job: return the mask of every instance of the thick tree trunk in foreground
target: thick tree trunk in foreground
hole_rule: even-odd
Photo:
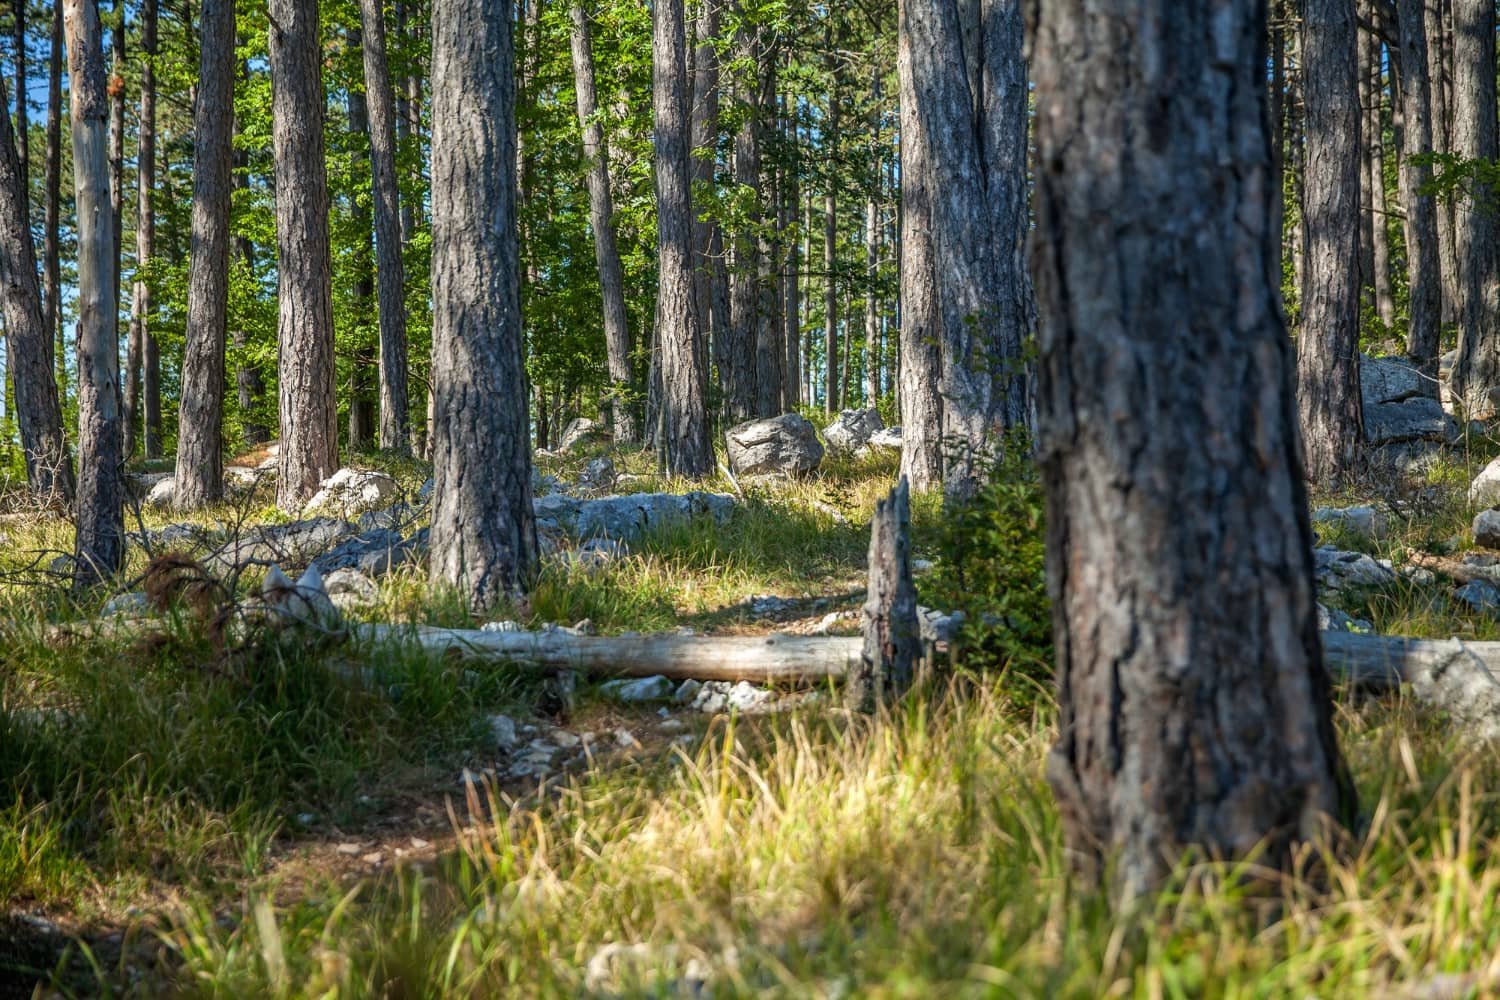
[[[670,474],[697,478],[711,473],[715,464],[706,411],[706,354],[700,333],[694,289],[693,218],[691,206],[690,128],[683,0],[659,0],[653,6],[653,99],[655,130],[659,286],[655,322],[657,349],[660,353],[661,391],[659,426],[654,436],[662,470]]]
[[[270,0],[270,45],[279,281],[279,393],[280,443],[276,504],[285,512],[296,512],[336,469],[338,443],[328,223],[328,198],[323,127],[325,98],[321,74],[321,41],[316,0]]]
[[[174,503],[186,510],[221,500],[223,491],[222,440],[230,243],[230,203],[232,188],[233,89],[236,30],[234,0],[204,0],[201,15],[200,66],[194,124],[194,155],[191,247],[186,345],[183,367]]]
[[[116,573],[123,564],[125,549],[121,402],[119,398],[115,300],[115,248],[109,187],[108,132],[109,110],[99,17],[93,0],[66,0],[64,5],[69,67],[75,197],[78,222],[78,319],[77,337],[79,428],[79,469],[76,510],[75,586],[86,586]]]
[[[1492,395],[1500,386],[1500,255],[1497,232],[1500,222],[1493,201],[1496,192],[1476,181],[1469,190],[1458,197],[1455,207],[1455,238],[1458,260],[1458,295],[1459,349],[1450,379],[1454,400],[1462,402],[1468,417],[1484,419],[1498,410]],[[1484,0],[1453,0],[1454,22],[1453,153],[1465,160],[1497,158],[1495,43],[1495,12],[1493,4]]]
[[[917,197],[904,203],[904,233],[920,232],[918,253],[902,255],[902,298],[918,308],[903,312],[903,337],[936,344],[936,367],[911,371],[910,381],[936,382],[903,401],[903,426],[914,425],[920,432],[903,440],[903,452],[929,448],[934,454],[903,456],[903,468],[918,491],[935,485],[929,470],[940,468],[946,493],[957,498],[971,494],[983,478],[1006,430],[1028,424],[1026,377],[1021,346],[1031,330],[1033,305],[1024,257],[1026,232],[1027,98],[1020,3],[1004,0],[964,7],[953,0],[904,0],[900,10],[903,184],[917,188]],[[909,358],[920,365],[924,352],[913,350]]]
[[[631,444],[639,440],[639,434],[629,400],[631,378],[629,333],[624,290],[623,270],[617,244],[613,200],[610,185],[608,152],[602,126],[597,119],[597,100],[590,28],[588,15],[582,3],[576,3],[570,8],[573,26],[571,51],[590,202],[590,224],[594,234],[595,254],[601,290],[607,362],[611,384],[611,413],[614,436],[616,443]]]
[[[1085,871],[1097,876],[1109,858],[1123,896],[1149,891],[1189,849],[1228,859],[1264,849],[1260,864],[1287,867],[1296,842],[1317,836],[1327,818],[1352,814],[1352,794],[1336,742],[1317,628],[1309,526],[1288,340],[1279,311],[1280,264],[1266,103],[1265,6],[1252,0],[1218,0],[1152,17],[1133,4],[1095,0],[1041,0],[1033,29],[1037,109],[1037,273],[1040,304],[1039,445],[1047,501],[1048,571],[1058,654],[1059,737],[1047,765],[1068,848]]]
[[[9,368],[29,488],[37,494],[71,501],[73,492],[73,470],[67,449],[60,404],[50,362],[51,334],[44,322],[29,217],[29,201],[15,136],[7,116],[0,115],[0,190],[0,281]]]
[[[473,608],[486,609],[518,595],[529,583],[539,560],[531,491],[529,400],[520,312],[515,190],[516,141],[510,4],[496,0],[435,0],[433,5],[432,268],[433,316],[434,484],[430,566],[435,580],[458,588]]]
[[[1359,382],[1359,192],[1359,114],[1355,0],[1306,0],[1303,30],[1303,81],[1306,116],[1306,149],[1303,209],[1306,255],[1302,293],[1303,315],[1297,346],[1297,396],[1306,450],[1307,473],[1314,483],[1340,483],[1354,470],[1362,441],[1362,418]]]
[[[395,107],[388,65],[383,7],[379,0],[360,0],[364,71],[369,119],[380,336],[379,369],[380,391],[379,416],[379,443],[382,450],[409,452],[407,345],[404,270],[396,164]]]
[[[1404,210],[1410,323],[1406,340],[1406,353],[1432,381],[1428,386],[1429,394],[1436,396],[1441,315],[1440,245],[1437,224],[1437,202],[1434,195],[1421,192],[1432,180],[1432,166],[1418,161],[1433,152],[1429,74],[1423,12],[1424,0],[1399,0],[1398,14],[1401,37],[1403,147],[1399,170],[1401,204]]]
[[[137,443],[137,427],[141,413],[142,369],[147,338],[154,336],[151,329],[152,298],[150,286],[142,272],[153,256],[155,223],[154,206],[156,118],[155,61],[157,49],[158,0],[144,0],[142,7],[142,78],[137,160],[136,272],[132,288],[132,312],[128,335],[124,407],[124,450],[127,458],[135,454]]]

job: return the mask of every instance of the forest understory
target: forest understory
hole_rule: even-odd
[[[5,514],[0,767],[15,794],[0,820],[0,991],[7,995],[165,995],[1012,996],[1380,994],[1395,996],[1488,995],[1500,988],[1495,946],[1497,876],[1485,861],[1500,831],[1495,756],[1405,696],[1338,695],[1336,720],[1364,809],[1347,841],[1307,849],[1293,877],[1256,880],[1254,859],[1233,867],[1184,861],[1166,890],[1142,906],[1114,911],[1098,896],[1069,890],[1056,810],[1043,773],[1055,728],[1037,484],[1013,460],[972,507],[942,515],[939,497],[918,495],[912,517],[920,602],[949,610],[1001,609],[1007,624],[976,613],[946,667],[874,718],[845,711],[837,687],[682,689],[675,683],[584,678],[567,694],[546,674],[292,626],[215,632],[216,602],[254,600],[258,572],[246,572],[235,596],[168,587],[162,611],[120,593],[154,586],[147,551],[135,544],[119,587],[77,600],[39,576],[72,534],[66,519],[34,510]],[[710,490],[732,496],[731,512],[657,527],[600,557],[561,534],[527,603],[474,618],[407,564],[379,577],[378,592],[340,601],[343,620],[478,627],[486,620],[612,634],[690,629],[696,635],[858,633],[869,515],[893,477],[895,455],[832,456],[809,478],[691,483],[658,479],[650,455],[594,442],[537,461],[541,497]],[[1384,473],[1317,502],[1319,531],[1326,546],[1390,561],[1391,579],[1365,586],[1325,578],[1321,596],[1336,626],[1410,636],[1500,638],[1500,611],[1417,564],[1494,563],[1473,545],[1469,488],[1500,444],[1477,434],[1411,475]],[[142,539],[188,524],[242,536],[283,517],[264,482],[233,504],[192,517],[138,505]],[[382,510],[419,506],[424,466],[371,453],[354,463],[397,484]],[[596,483],[607,456],[615,484]]]

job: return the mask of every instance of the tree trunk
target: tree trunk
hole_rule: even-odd
[[[720,71],[716,43],[720,30],[722,6],[718,3],[703,3],[694,22],[695,48],[691,74],[692,96],[690,107],[693,181],[705,190],[714,189],[718,152],[720,96]],[[693,220],[696,312],[700,339],[708,341],[722,390],[729,365],[726,349],[729,323],[729,276],[724,258],[723,235],[718,221],[709,214]],[[653,351],[653,358],[659,358],[659,352]]]
[[[520,316],[514,166],[516,160],[511,5],[500,0],[435,0],[432,12],[433,369],[432,392],[435,408],[433,435],[434,484],[430,568],[436,581],[456,587],[473,608],[487,609],[516,596],[529,584],[539,559],[532,504],[525,345]]]
[[[863,610],[863,650],[858,667],[848,672],[845,689],[845,703],[852,709],[868,712],[900,695],[912,682],[922,653],[916,594],[911,570],[909,484],[903,478],[887,497],[877,500],[872,520],[868,557],[867,597]]]
[[[835,193],[830,189],[824,193],[823,204],[824,307],[824,348],[825,354],[824,409],[829,415],[837,412],[839,395],[838,318],[837,253],[837,205]],[[837,117],[830,112],[831,119]]]
[[[902,459],[916,490],[934,485],[928,470],[939,468],[949,497],[968,496],[983,479],[1007,429],[1026,426],[1029,417],[1022,346],[1032,327],[1032,298],[1023,256],[1028,220],[1026,204],[1026,86],[1020,6],[1015,0],[994,0],[964,8],[952,0],[909,0],[901,6],[903,182],[919,189],[916,199],[905,204],[904,234],[926,230],[927,247],[902,247],[903,336],[936,344],[936,366],[923,370],[920,350],[910,354],[917,367],[906,384],[927,380],[937,383],[904,403],[903,426],[915,425],[919,432],[903,442],[903,452],[925,447],[938,453]],[[933,415],[914,411],[917,406],[938,408]]]
[[[409,452],[407,346],[407,325],[398,184],[396,174],[395,105],[388,66],[383,7],[379,0],[360,0],[364,71],[371,139],[370,151],[378,280],[378,300],[380,335],[379,378],[380,382],[379,441],[381,449],[403,453]]]
[[[880,72],[878,68],[873,72],[872,93],[872,138],[870,154],[874,162],[872,172],[872,187],[866,203],[865,222],[866,276],[865,307],[865,407],[876,407],[880,394],[880,307],[879,286],[881,195],[881,172],[879,168],[880,142]]]
[[[1403,147],[1399,170],[1401,204],[1404,210],[1410,322],[1406,344],[1407,354],[1432,381],[1424,384],[1430,395],[1436,396],[1441,315],[1441,272],[1436,197],[1422,191],[1432,180],[1431,162],[1418,162],[1433,152],[1430,110],[1430,81],[1423,14],[1423,0],[1397,0],[1400,31],[1403,115]]]
[[[784,354],[781,300],[777,278],[780,272],[776,249],[767,227],[774,221],[766,219],[766,208],[775,194],[767,179],[763,161],[756,168],[758,194],[755,207],[757,272],[755,276],[756,308],[755,339],[751,345],[755,353],[754,415],[758,417],[776,416],[784,411],[782,393]],[[757,158],[762,159],[768,116],[775,110],[775,61],[762,43],[760,57],[760,70],[754,107],[756,134]]]
[[[1383,90],[1381,69],[1383,53],[1381,40],[1372,34],[1366,41],[1368,56],[1365,68],[1365,86],[1368,92],[1364,137],[1368,151],[1367,176],[1370,204],[1368,212],[1371,220],[1371,253],[1374,271],[1374,301],[1377,315],[1385,327],[1390,328],[1395,325],[1396,315],[1392,283],[1388,232],[1389,214],[1385,184],[1384,131],[1381,110]]]
[[[589,17],[582,3],[574,2],[571,11],[573,27],[571,44],[577,101],[590,200],[590,224],[594,233],[595,253],[601,291],[607,361],[611,384],[611,413],[615,442],[632,445],[640,439],[629,397],[631,381],[629,332],[624,291],[623,271],[617,244],[613,200],[610,185],[608,150],[598,112]]]
[[[1454,401],[1462,403],[1467,417],[1485,419],[1498,410],[1492,395],[1500,386],[1500,265],[1497,255],[1496,228],[1500,220],[1494,209],[1494,191],[1477,179],[1457,200],[1455,212],[1455,232],[1459,269],[1458,292],[1459,350],[1450,378]],[[1496,125],[1495,14],[1493,4],[1482,0],[1454,0],[1454,57],[1453,152],[1464,160],[1497,159]]]
[[[273,120],[279,284],[279,385],[280,447],[278,461],[277,505],[289,514],[298,510],[337,468],[338,444],[328,224],[328,200],[323,126],[325,98],[321,74],[321,41],[316,0],[270,0],[269,60],[273,85]]]
[[[354,345],[350,377],[348,447],[350,453],[369,450],[376,442],[378,415],[378,346],[370,343],[369,332],[379,325],[373,321],[375,308],[374,237],[372,211],[362,198],[356,197],[351,202],[350,219],[353,236],[352,266],[355,277],[353,292]],[[368,107],[365,94],[352,86],[346,94],[349,134],[368,148],[372,147]],[[350,50],[363,50],[362,31],[356,27],[350,31],[347,40]],[[357,164],[350,163],[351,173],[357,172]]]
[[[0,272],[8,363],[29,488],[39,496],[71,502],[73,495],[73,471],[65,437],[62,414],[50,360],[51,333],[44,320],[31,231],[29,197],[17,144],[8,116],[0,115],[0,210]]]
[[[156,116],[155,61],[157,50],[158,0],[144,0],[142,7],[142,77],[137,159],[138,199],[136,229],[136,272],[132,288],[132,313],[128,336],[124,408],[124,452],[127,458],[134,455],[137,447],[137,427],[141,411],[141,372],[146,337],[151,336],[152,299],[150,286],[143,272],[149,265],[153,254],[155,220],[154,207]]]
[[[29,167],[29,89],[27,69],[27,3],[23,0],[18,0],[13,4],[14,14],[13,18],[16,104],[13,143],[18,154],[18,171],[21,182],[21,190],[26,193],[29,213],[30,178]]]
[[[1297,395],[1306,450],[1307,473],[1312,481],[1325,484],[1343,481],[1353,471],[1360,450],[1362,431],[1358,344],[1359,334],[1359,113],[1355,0],[1305,0],[1303,31],[1303,79],[1307,150],[1305,164],[1303,212],[1306,245],[1301,332],[1297,342]]]
[[[264,375],[259,365],[244,355],[248,337],[243,324],[237,324],[232,336],[235,347],[240,356],[236,372],[237,401],[241,420],[241,431],[245,445],[254,446],[271,440],[271,430],[257,413],[266,392]],[[235,233],[233,237],[234,253],[243,264],[246,274],[253,276],[256,272],[256,248],[254,242],[243,233]],[[235,150],[234,155],[234,168],[231,173],[231,187],[237,191],[248,188],[248,181],[244,173],[247,157],[243,151]],[[241,79],[249,80],[249,62],[242,61],[237,69]],[[234,125],[238,131],[238,119]]]
[[[69,65],[75,200],[78,222],[78,319],[77,338],[79,421],[79,469],[76,510],[75,586],[84,587],[113,575],[122,567],[125,553],[123,456],[114,299],[115,246],[109,188],[108,133],[109,110],[100,21],[93,0],[64,0],[64,13]]]
[[[730,319],[721,364],[726,424],[734,425],[760,414],[757,405],[757,363],[762,324],[758,230],[761,224],[761,91],[758,85],[758,69],[762,60],[759,28],[742,23],[736,42],[738,62],[747,67],[735,88],[745,117],[734,140],[733,158],[734,180],[739,190],[748,192],[748,210],[731,232],[732,267],[730,277]]]
[[[1033,27],[1037,104],[1037,278],[1041,305],[1038,430],[1047,508],[1048,573],[1058,654],[1059,737],[1046,766],[1072,858],[1097,878],[1107,858],[1125,897],[1151,890],[1189,848],[1231,860],[1262,850],[1260,864],[1288,868],[1296,842],[1317,836],[1326,818],[1353,815],[1353,791],[1336,744],[1317,630],[1308,517],[1288,341],[1277,304],[1280,274],[1267,121],[1264,4],[1243,0],[1173,8],[1171,17],[1151,18],[1129,4],[1046,0]]]
[[[49,332],[48,355],[49,366],[54,366],[60,401],[66,405],[67,371],[61,308],[60,251],[61,133],[62,104],[61,85],[64,40],[63,3],[54,2],[50,44],[46,138],[43,267],[43,297],[44,319]]]
[[[705,351],[701,339],[694,291],[693,216],[691,205],[690,127],[683,0],[658,0],[653,6],[653,98],[655,133],[659,281],[655,325],[661,376],[660,424],[655,442],[664,473],[696,478],[710,474],[714,465],[714,451],[709,439],[705,399],[706,386]]]
[[[780,191],[781,198],[779,228],[784,250],[783,288],[784,298],[782,311],[783,341],[786,352],[783,393],[785,405],[790,411],[802,403],[800,287],[801,275],[801,238],[799,233],[800,197],[799,173],[802,167],[795,104],[783,95],[783,120],[784,138],[790,149],[789,160],[785,163]]]
[[[118,309],[121,281],[120,268],[123,226],[125,105],[126,101],[125,70],[126,7],[123,0],[115,0],[113,24],[110,32],[112,66],[107,85],[110,102],[109,157],[109,187],[113,224],[114,284],[112,298]],[[117,314],[113,321],[118,335],[119,318]]]
[[[1452,80],[1448,20],[1444,15],[1447,6],[1445,0],[1426,0],[1423,6],[1432,117],[1433,150],[1444,155],[1452,153]],[[1440,295],[1443,325],[1458,324],[1458,280],[1459,268],[1455,238],[1455,207],[1453,199],[1445,197],[1437,203],[1437,219],[1442,287]]]
[[[183,364],[174,503],[178,508],[191,509],[219,501],[223,496],[222,439],[229,268],[236,24],[234,0],[203,0],[200,17],[200,63],[194,123],[194,151],[191,250],[185,354]]]

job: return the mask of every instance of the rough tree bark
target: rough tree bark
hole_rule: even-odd
[[[1432,381],[1426,384],[1430,395],[1436,396],[1441,315],[1441,272],[1436,196],[1421,191],[1432,181],[1431,165],[1420,160],[1433,152],[1429,75],[1422,0],[1398,0],[1402,83],[1403,150],[1399,166],[1400,197],[1405,217],[1405,234],[1409,298],[1409,327],[1406,342],[1406,353]]]
[[[736,186],[748,192],[749,204],[745,217],[731,230],[730,317],[720,358],[720,377],[723,385],[725,423],[733,425],[759,415],[757,404],[757,375],[758,347],[764,320],[760,290],[760,257],[757,233],[761,223],[761,165],[762,109],[760,105],[759,69],[762,62],[761,37],[758,26],[741,23],[736,41],[737,61],[747,68],[734,84],[734,93],[745,117],[733,142],[733,173]]]
[[[1372,35],[1364,40],[1362,51],[1365,55],[1361,65],[1361,84],[1365,107],[1362,135],[1367,153],[1362,181],[1365,185],[1366,216],[1370,221],[1370,253],[1373,269],[1374,303],[1377,315],[1387,328],[1392,327],[1396,319],[1394,295],[1392,284],[1388,226],[1389,217],[1384,178],[1383,127],[1381,109],[1383,90],[1381,83],[1382,47],[1379,37]]]
[[[878,67],[872,72],[871,155],[873,162],[871,190],[866,202],[865,221],[866,274],[865,305],[865,407],[877,406],[880,394],[880,314],[879,279],[882,185],[879,158],[881,148],[880,107],[881,98],[880,71]]]
[[[611,384],[611,415],[615,442],[633,444],[640,438],[629,399],[631,378],[629,333],[624,290],[623,270],[617,244],[609,170],[609,156],[603,129],[599,122],[590,26],[587,10],[580,1],[571,7],[572,24],[571,51],[590,202],[590,224],[594,234],[595,256],[601,290],[607,363]]]
[[[121,282],[120,269],[123,225],[125,108],[126,100],[125,70],[126,46],[126,7],[123,0],[115,0],[110,34],[111,64],[107,85],[110,103],[109,149],[109,187],[113,226],[114,284],[112,298],[118,309]],[[114,319],[117,331],[119,322],[118,314]]]
[[[1485,419],[1498,410],[1493,396],[1500,387],[1500,259],[1496,233],[1500,222],[1495,203],[1496,192],[1476,180],[1457,200],[1455,207],[1455,239],[1458,262],[1457,286],[1459,333],[1458,353],[1450,378],[1454,401],[1461,402],[1469,418]],[[1496,132],[1495,9],[1487,0],[1453,0],[1454,25],[1453,152],[1464,160],[1495,160],[1499,155]]]
[[[783,140],[789,150],[790,159],[784,162],[780,194],[778,229],[784,251],[782,320],[783,324],[782,340],[786,353],[784,368],[783,399],[787,409],[795,409],[801,402],[801,242],[797,227],[800,203],[799,175],[801,162],[798,129],[795,119],[795,104],[782,94],[783,110],[782,116]]]
[[[1033,29],[1037,109],[1037,281],[1041,306],[1038,429],[1047,507],[1048,572],[1058,659],[1059,736],[1047,765],[1069,851],[1084,871],[1098,876],[1107,857],[1123,896],[1149,891],[1188,850],[1235,859],[1262,848],[1261,865],[1287,867],[1296,842],[1317,836],[1327,818],[1353,813],[1353,791],[1337,747],[1317,629],[1309,526],[1288,340],[1279,309],[1280,270],[1267,124],[1265,5],[1255,0],[1218,0],[1196,5],[1088,0],[1040,0]]]
[[[1362,418],[1359,379],[1359,276],[1360,180],[1357,38],[1354,0],[1305,0],[1303,31],[1303,79],[1306,132],[1303,208],[1306,255],[1302,292],[1303,318],[1297,345],[1297,395],[1306,449],[1307,474],[1316,483],[1342,482],[1354,469],[1361,446]]]
[[[356,343],[353,349],[348,398],[347,446],[350,453],[367,450],[376,443],[378,416],[378,342],[371,343],[370,332],[375,329],[377,335],[373,218],[370,206],[361,198],[354,198],[350,207],[350,223],[354,234],[351,266],[354,274],[352,312]],[[358,87],[350,87],[346,95],[349,135],[354,139],[349,148],[356,151],[360,144],[370,148],[370,126],[366,96]],[[361,29],[353,28],[348,32],[347,43],[351,50],[360,51],[363,47]],[[358,170],[358,163],[350,163],[351,174]]]
[[[25,0],[19,0],[14,5],[13,29],[14,33],[15,87],[14,92],[17,96],[13,137],[20,137],[20,142],[14,142],[18,155],[18,172],[22,182],[21,190],[30,194],[29,155],[29,92],[27,65],[27,5]]]
[[[712,473],[714,462],[705,404],[706,382],[706,354],[700,333],[694,290],[693,219],[691,204],[690,123],[683,0],[658,0],[653,7],[653,100],[655,131],[659,285],[655,321],[657,349],[660,353],[661,399],[655,442],[662,470],[670,474],[697,478]]]
[[[230,205],[232,189],[233,87],[236,30],[234,0],[203,0],[200,17],[200,62],[194,124],[192,227],[185,356],[183,366],[174,502],[179,508],[192,509],[221,500],[223,493],[222,438],[230,247]]]
[[[409,451],[407,345],[407,325],[399,195],[396,171],[395,106],[388,64],[383,7],[381,0],[360,0],[364,72],[369,120],[380,334],[379,369],[379,444],[382,449],[403,453]]]
[[[720,68],[715,44],[720,32],[722,4],[710,2],[701,4],[693,26],[695,43],[691,76],[692,95],[690,105],[693,183],[705,190],[713,190],[718,156],[720,97]],[[711,214],[693,219],[693,237],[695,280],[695,303],[700,338],[710,345],[715,371],[719,373],[721,390],[728,363],[725,351],[729,321],[729,278],[723,243],[723,234],[718,222]],[[659,351],[652,356],[659,361]]]
[[[1437,153],[1447,154],[1452,152],[1451,86],[1452,82],[1449,37],[1444,14],[1447,7],[1445,0],[1426,0],[1423,6],[1432,119],[1433,146]],[[1451,199],[1445,198],[1438,202],[1438,225],[1440,249],[1442,324],[1458,323],[1458,296],[1457,289],[1458,263],[1454,227],[1454,205]]]
[[[0,210],[0,287],[3,291],[3,307],[8,363],[29,488],[39,496],[71,501],[73,494],[73,472],[64,432],[62,414],[50,360],[51,335],[43,316],[30,223],[28,191],[16,140],[8,116],[0,115]]]
[[[880,704],[900,695],[912,682],[922,654],[916,595],[911,569],[909,483],[903,478],[887,497],[877,500],[872,522],[869,547],[867,599],[863,609],[863,651],[859,665],[847,674],[844,703],[857,711],[872,711]]]
[[[125,552],[123,454],[116,334],[114,233],[109,187],[108,134],[109,109],[101,30],[97,9],[92,0],[66,0],[63,5],[68,54],[75,198],[78,240],[78,320],[76,350],[78,366],[79,470],[76,503],[75,586],[84,587],[114,574],[122,566]]]
[[[903,339],[936,346],[903,350],[903,469],[917,491],[937,485],[936,469],[949,497],[970,495],[983,478],[1006,430],[1028,423],[1027,379],[1021,348],[1031,331],[1033,306],[1025,265],[1027,92],[1019,1],[1009,0],[963,5],[953,0],[907,0],[901,4],[899,29],[902,120],[903,195],[915,188],[916,198],[904,200],[902,273]]]
[[[157,46],[158,0],[144,0],[142,7],[141,41],[142,59],[141,99],[138,131],[137,172],[136,270],[132,287],[132,308],[127,344],[124,407],[124,450],[127,457],[134,455],[137,445],[137,426],[141,411],[141,375],[145,338],[150,336],[151,290],[143,272],[152,258],[155,226],[154,205],[156,119],[155,62]]]
[[[296,512],[336,469],[338,443],[328,224],[328,200],[323,123],[325,98],[321,74],[321,41],[316,0],[270,0],[269,56],[273,90],[272,100],[279,282],[279,314],[278,318],[280,447],[278,459],[277,504],[285,512]]]
[[[46,156],[44,186],[43,296],[44,319],[49,332],[48,355],[49,365],[54,367],[59,396],[65,402],[67,378],[65,350],[61,311],[60,246],[61,131],[62,108],[61,83],[64,45],[63,4],[57,1],[53,6],[49,59],[48,106],[46,125]]]
[[[527,382],[520,311],[515,192],[516,137],[510,3],[499,0],[434,0],[432,15],[432,187],[433,395],[435,410],[433,433],[434,484],[430,568],[436,580],[457,587],[473,607],[483,609],[515,596],[528,585],[539,559],[532,504]]]
[[[757,167],[759,193],[756,202],[756,215],[761,224],[758,228],[756,255],[758,264],[756,276],[757,309],[756,336],[752,346],[755,352],[755,376],[754,415],[758,417],[776,416],[790,407],[783,402],[784,359],[785,351],[781,310],[782,302],[778,281],[781,265],[767,226],[766,206],[775,203],[774,186],[766,175],[763,164]],[[760,52],[761,65],[756,85],[757,148],[763,154],[769,117],[775,109],[776,60],[768,45],[762,45]]]

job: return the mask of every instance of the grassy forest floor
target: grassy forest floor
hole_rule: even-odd
[[[1068,886],[1043,765],[1052,737],[1039,498],[1030,475],[1008,468],[973,512],[944,517],[929,496],[914,504],[914,554],[933,563],[917,582],[925,605],[974,611],[968,658],[880,718],[850,717],[832,691],[773,715],[710,713],[615,702],[596,684],[560,710],[544,682],[515,669],[265,630],[225,648],[184,604],[151,636],[55,628],[97,618],[107,593],[76,605],[33,570],[72,545],[67,523],[18,512],[5,519],[0,597],[0,994],[163,996],[1036,996],[1500,995],[1500,866],[1490,862],[1500,829],[1500,759],[1469,748],[1406,700],[1339,694],[1338,727],[1361,795],[1363,828],[1305,859],[1306,877],[1267,889],[1210,864],[1184,869],[1171,888],[1137,911],[1115,914],[1098,897]],[[810,481],[748,487],[730,521],[659,531],[603,567],[551,561],[528,603],[487,617],[570,624],[586,619],[603,634],[689,627],[704,634],[857,629],[869,515],[894,475],[893,460],[831,461]],[[1394,513],[1381,540],[1329,531],[1324,540],[1403,563],[1413,551],[1448,555],[1468,546],[1467,482],[1499,448],[1478,439],[1418,481],[1372,483],[1318,503],[1382,502]],[[1340,607],[1387,633],[1500,637],[1500,620],[1452,600],[1449,582],[1403,578],[1398,586],[1343,595]],[[364,620],[476,624],[409,568],[386,578]],[[496,765],[495,714],[575,751],[554,769],[520,778]],[[652,479],[645,454],[615,455],[638,489],[688,487]],[[206,513],[206,520],[275,519],[269,506]],[[543,461],[545,472],[574,477],[587,455]],[[409,463],[390,470],[412,491],[427,472]],[[351,680],[350,664],[379,672],[381,690]],[[987,608],[1008,618],[1004,633],[978,623]]]

